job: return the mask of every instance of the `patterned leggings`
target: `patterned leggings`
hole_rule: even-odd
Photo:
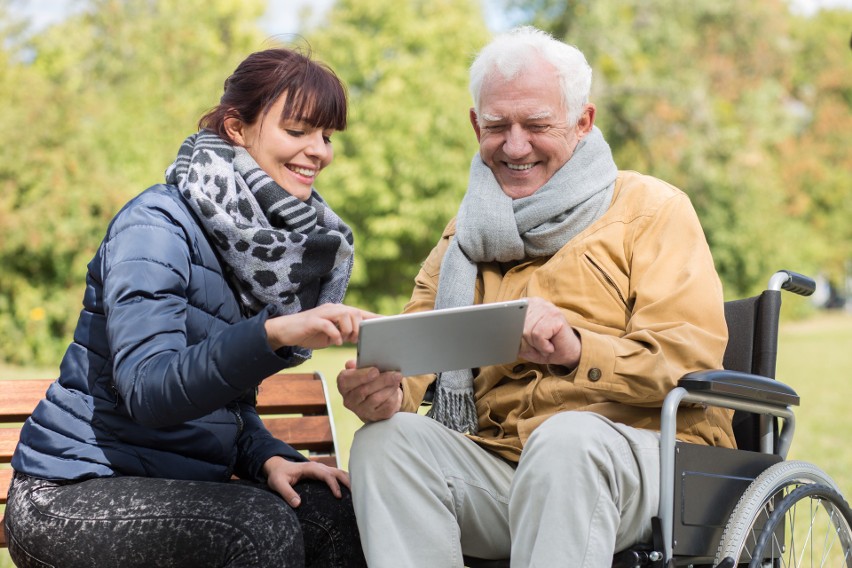
[[[112,568],[207,567],[365,567],[350,495],[344,487],[344,498],[336,499],[324,482],[304,481],[294,487],[303,500],[295,510],[264,485],[242,482],[218,483],[127,477],[93,479],[80,482],[52,482],[16,473],[10,491],[5,514],[5,527],[10,554],[17,567],[108,567]]]

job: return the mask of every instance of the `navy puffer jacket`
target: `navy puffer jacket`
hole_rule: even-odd
[[[265,430],[254,408],[254,394],[261,379],[304,360],[287,347],[274,353],[268,345],[264,325],[268,311],[246,318],[223,272],[223,267],[194,216],[174,186],[157,185],[140,194],[117,214],[89,267],[82,311],[71,343],[61,363],[60,375],[25,424],[11,464],[16,471],[41,478],[66,480],[125,475],[224,482],[234,473],[246,479],[262,480],[262,463],[275,454],[297,462],[306,458]]]

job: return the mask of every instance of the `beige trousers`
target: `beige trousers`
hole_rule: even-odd
[[[652,516],[657,513],[659,482],[659,433],[631,428],[589,412],[564,412],[548,419],[530,436],[516,469],[463,436],[426,417],[409,413],[399,413],[389,420],[365,425],[355,434],[350,463],[354,505],[364,551],[370,568],[425,567],[463,567],[463,555],[485,558],[510,558],[512,568],[610,567],[613,553],[643,541],[650,541]]]

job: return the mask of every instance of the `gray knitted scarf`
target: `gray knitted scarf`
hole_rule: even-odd
[[[473,304],[478,262],[505,262],[553,255],[569,241],[603,215],[609,207],[618,171],[609,147],[599,129],[595,128],[580,142],[571,158],[543,186],[530,196],[513,200],[503,192],[490,169],[484,164],[478,153],[472,160],[468,188],[458,211],[455,235],[442,261],[435,309]],[[478,420],[474,399],[473,377],[470,369],[440,373],[432,406],[427,414],[455,431],[477,434]]]
[[[166,171],[166,182],[177,186],[200,220],[205,232],[218,251],[240,301],[248,313],[257,313],[268,305],[273,307],[275,315],[292,314],[326,303],[340,303],[347,288],[353,264],[353,235],[348,226],[329,208],[316,191],[304,202],[291,195],[262,170],[244,148],[229,144],[211,131],[203,130],[188,137],[181,146],[175,161]],[[301,354],[308,357],[311,351]]]

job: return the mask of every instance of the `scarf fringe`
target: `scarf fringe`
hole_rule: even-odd
[[[426,415],[443,424],[453,430],[474,435],[478,433],[478,418],[472,393],[455,391],[449,391],[445,389],[437,388],[435,392],[435,398],[432,406]]]

